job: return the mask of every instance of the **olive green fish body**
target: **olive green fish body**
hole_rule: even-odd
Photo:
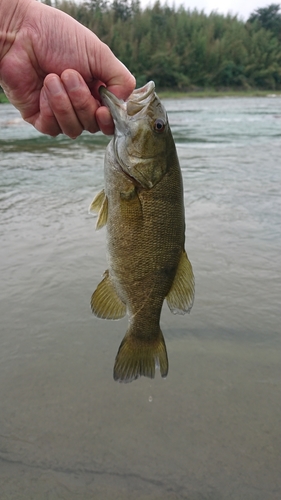
[[[120,346],[116,359],[114,370],[114,379],[122,381],[130,381],[142,375],[154,377],[155,366],[159,365],[162,376],[166,376],[168,371],[168,361],[164,339],[159,324],[162,306],[165,297],[172,312],[187,312],[193,304],[194,280],[191,266],[184,251],[185,229],[182,177],[174,143],[165,112],[158,98],[153,93],[151,110],[146,102],[146,114],[130,124],[125,149],[119,145],[118,128],[116,135],[107,148],[105,160],[105,188],[98,200],[93,202],[92,209],[99,210],[98,227],[107,224],[108,271],[92,297],[92,310],[99,317],[116,319],[128,314],[129,320],[129,328]],[[142,99],[137,99],[136,103],[142,112]],[[164,125],[164,131],[155,130],[155,121],[157,127]],[[129,154],[125,164],[124,157],[129,149]]]

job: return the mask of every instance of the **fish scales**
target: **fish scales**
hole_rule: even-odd
[[[162,306],[165,297],[172,312],[188,312],[193,304],[194,288],[194,279],[191,265],[184,250],[185,228],[182,178],[175,146],[168,122],[166,113],[154,90],[154,82],[150,83],[134,92],[124,104],[106,90],[102,91],[104,101],[111,111],[116,127],[115,137],[108,145],[105,158],[105,189],[93,201],[91,209],[99,212],[97,227],[107,224],[108,269],[105,273],[104,278],[92,296],[91,304],[93,312],[100,317],[111,319],[118,319],[127,313],[129,317],[129,328],[121,344],[115,361],[114,376],[116,380],[127,382],[135,379],[142,375],[153,378],[155,374],[155,367],[159,366],[162,377],[168,374],[168,361],[165,343],[159,324]],[[133,114],[129,115],[131,106]]]

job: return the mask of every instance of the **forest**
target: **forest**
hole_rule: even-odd
[[[267,7],[258,9],[252,13],[246,22],[233,15],[225,15],[213,12],[208,15],[202,11],[171,7],[158,1],[143,9],[138,0],[90,0],[80,3],[64,0],[45,0],[46,3],[66,12],[90,29],[109,46],[116,56],[127,66],[137,79],[137,85],[141,86],[151,79],[155,81],[157,87],[184,91],[208,88],[221,89],[267,89],[276,90],[281,89],[281,13],[279,4],[271,4]]]
[[[137,78],[137,86],[141,86],[150,80],[154,80],[158,89],[170,89],[184,92],[208,89],[223,90],[232,89],[239,90],[262,89],[281,90],[281,5],[271,4],[264,8],[257,8],[245,22],[236,15],[225,15],[213,12],[207,15],[204,11],[186,9],[182,6],[175,8],[157,1],[143,9],[139,0],[90,0],[79,2],[64,0],[41,0],[45,3],[66,12],[91,30],[110,47],[113,52],[129,69]]]

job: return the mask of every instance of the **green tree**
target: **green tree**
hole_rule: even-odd
[[[182,6],[178,8],[160,4],[159,0],[143,9],[140,4],[140,0],[88,0],[78,4],[73,0],[52,0],[54,6],[68,13],[90,29],[110,47],[118,58],[124,63],[137,78],[137,85],[141,86],[152,78],[158,87],[185,89],[197,87],[226,87],[241,88],[256,87],[272,89],[281,88],[281,31],[279,5],[272,4],[263,9],[257,9],[246,23],[234,16],[212,12],[208,15],[202,11],[186,9]]]
[[[280,38],[281,34],[281,21],[280,4],[271,4],[264,8],[259,8],[254,11],[249,17],[248,22],[252,23],[257,22],[259,26],[267,30],[271,31]]]

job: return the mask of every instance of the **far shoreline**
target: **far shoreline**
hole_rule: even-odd
[[[257,89],[239,90],[228,89],[224,90],[209,89],[191,90],[192,91],[165,90],[159,89],[159,91],[156,90],[160,98],[171,98],[175,99],[196,98],[206,98],[229,97],[270,97],[281,96],[281,90],[261,90]]]
[[[281,90],[271,90],[273,89],[264,90],[254,89],[242,90],[224,89],[226,90],[206,89],[202,89],[186,91],[163,89],[159,88],[159,92],[156,88],[156,91],[159,97],[164,99],[168,98],[173,99],[203,98],[233,97],[277,97],[281,96]],[[0,92],[0,104],[5,104],[10,102],[4,93]]]

